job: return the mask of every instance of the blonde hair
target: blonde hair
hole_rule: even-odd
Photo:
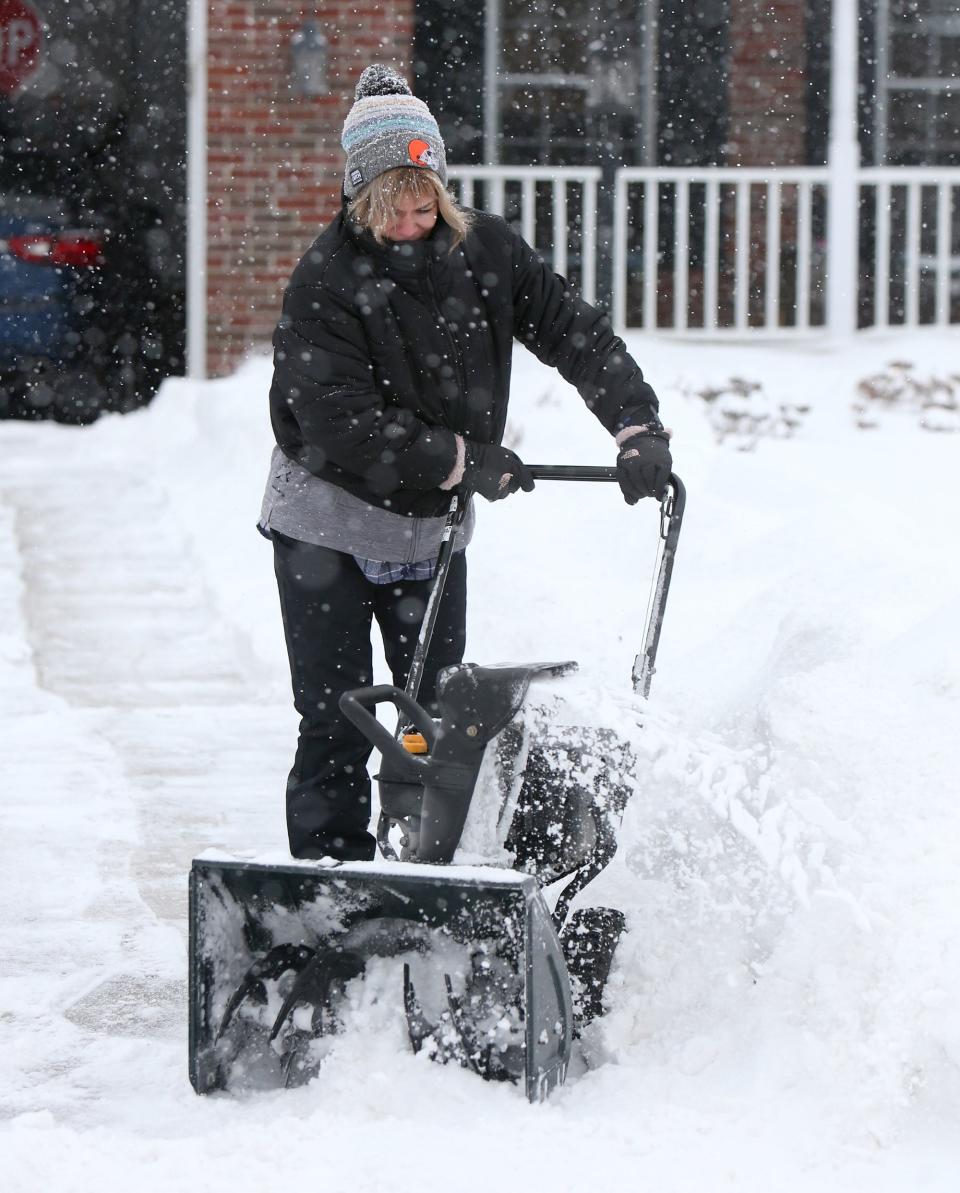
[[[460,208],[433,171],[416,167],[400,167],[383,172],[371,181],[349,205],[348,214],[355,222],[372,234],[378,243],[384,243],[386,229],[395,218],[397,205],[399,201],[427,202],[436,200],[440,216],[453,232],[452,247],[456,247],[466,238],[472,223],[472,213]]]

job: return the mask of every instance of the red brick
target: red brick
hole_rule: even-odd
[[[729,129],[728,164],[753,165],[778,165],[799,164],[804,161],[806,116],[804,55],[805,33],[805,0],[731,0],[729,27],[731,50],[731,81],[728,91]]]
[[[339,137],[360,71],[375,56],[392,62],[409,76],[411,69],[414,0],[369,0],[303,4],[280,0],[210,0],[208,47],[208,371],[214,376],[229,372],[252,349],[268,346],[286,279],[323,224],[338,212],[343,163]],[[330,45],[330,93],[314,97],[297,97],[287,91],[290,37],[306,18],[318,21]]]

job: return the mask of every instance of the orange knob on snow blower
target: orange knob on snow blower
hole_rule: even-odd
[[[429,750],[428,744],[423,734],[419,733],[404,733],[401,740],[404,749],[411,754],[427,754]]]

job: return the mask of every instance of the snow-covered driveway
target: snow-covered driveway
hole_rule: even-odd
[[[307,1181],[329,1189],[563,1191],[597,1187],[707,1191],[955,1190],[960,1184],[960,821],[959,480],[960,435],[921,430],[914,411],[888,412],[875,432],[856,431],[850,408],[855,382],[899,355],[943,377],[955,368],[957,337],[924,337],[830,353],[634,343],[661,397],[690,500],[656,681],[640,745],[651,782],[630,809],[605,893],[627,908],[631,929],[613,977],[611,1013],[587,1045],[589,1062],[548,1105],[528,1108],[517,1092],[411,1057],[389,1007],[341,1046],[313,1086],[241,1101],[195,1098],[186,1077],[186,878],[191,857],[211,845],[231,851],[283,851],[282,787],[294,737],[268,547],[253,531],[268,450],[264,361],[208,386],[171,382],[149,411],[81,430],[0,422],[0,1059],[0,1170],[11,1193],[187,1188],[240,1193]],[[608,712],[635,734],[637,709],[625,687],[640,634],[656,511],[626,511],[613,494],[540,488],[483,511],[471,556],[470,656],[482,660],[579,657]],[[608,462],[606,439],[551,374],[519,355],[512,442],[530,462]],[[735,377],[756,379],[770,402],[812,406],[792,438],[716,445],[707,404],[682,395]]]

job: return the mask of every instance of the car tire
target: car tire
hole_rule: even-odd
[[[80,368],[59,374],[49,382],[54,396],[49,408],[53,418],[60,423],[71,425],[88,425],[96,420],[109,404],[109,393],[100,378],[90,369]]]

